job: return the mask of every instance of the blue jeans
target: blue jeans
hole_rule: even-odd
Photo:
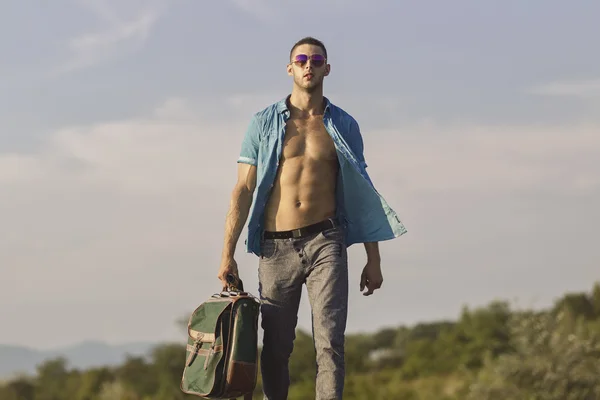
[[[262,239],[262,254],[259,259],[259,292],[262,303],[261,309],[262,325],[264,333],[261,357],[261,373],[265,400],[286,400],[290,383],[288,364],[293,349],[302,285],[306,284],[312,311],[312,330],[316,356],[317,371],[315,400],[342,400],[345,375],[344,347],[348,300],[348,274],[347,251],[344,241],[343,228],[338,226],[305,237],[288,239]]]

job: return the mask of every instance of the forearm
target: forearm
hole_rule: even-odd
[[[252,203],[252,193],[248,190],[236,188],[232,194],[230,205],[226,218],[224,239],[223,258],[233,258],[236,246],[244,226],[248,217],[250,208]]]
[[[375,261],[379,262],[381,258],[380,255],[378,242],[367,242],[369,243],[364,243],[364,245],[367,255],[367,259],[370,261]]]

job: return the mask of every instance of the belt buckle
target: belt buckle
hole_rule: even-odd
[[[297,238],[301,237],[302,233],[301,229],[300,228],[292,230],[292,236],[293,238]]]

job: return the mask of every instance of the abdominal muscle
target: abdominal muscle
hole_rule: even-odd
[[[319,160],[306,156],[297,156],[285,160],[280,165],[274,185],[268,202],[266,206],[264,223],[266,231],[282,231],[295,229],[315,223],[335,216],[336,210],[336,187],[338,166],[336,157]]]

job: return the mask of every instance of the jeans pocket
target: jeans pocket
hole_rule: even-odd
[[[262,241],[261,246],[261,258],[264,259],[268,259],[272,258],[277,254],[278,248],[277,240],[271,239],[266,239]]]
[[[342,228],[338,226],[324,230],[320,234],[324,241],[324,245],[333,249],[335,249],[334,254],[340,257],[344,256],[345,245],[345,241],[344,232]]]
[[[338,227],[329,228],[321,232],[321,234],[325,239],[337,241],[342,241],[344,237],[342,228],[340,226],[336,226]]]

